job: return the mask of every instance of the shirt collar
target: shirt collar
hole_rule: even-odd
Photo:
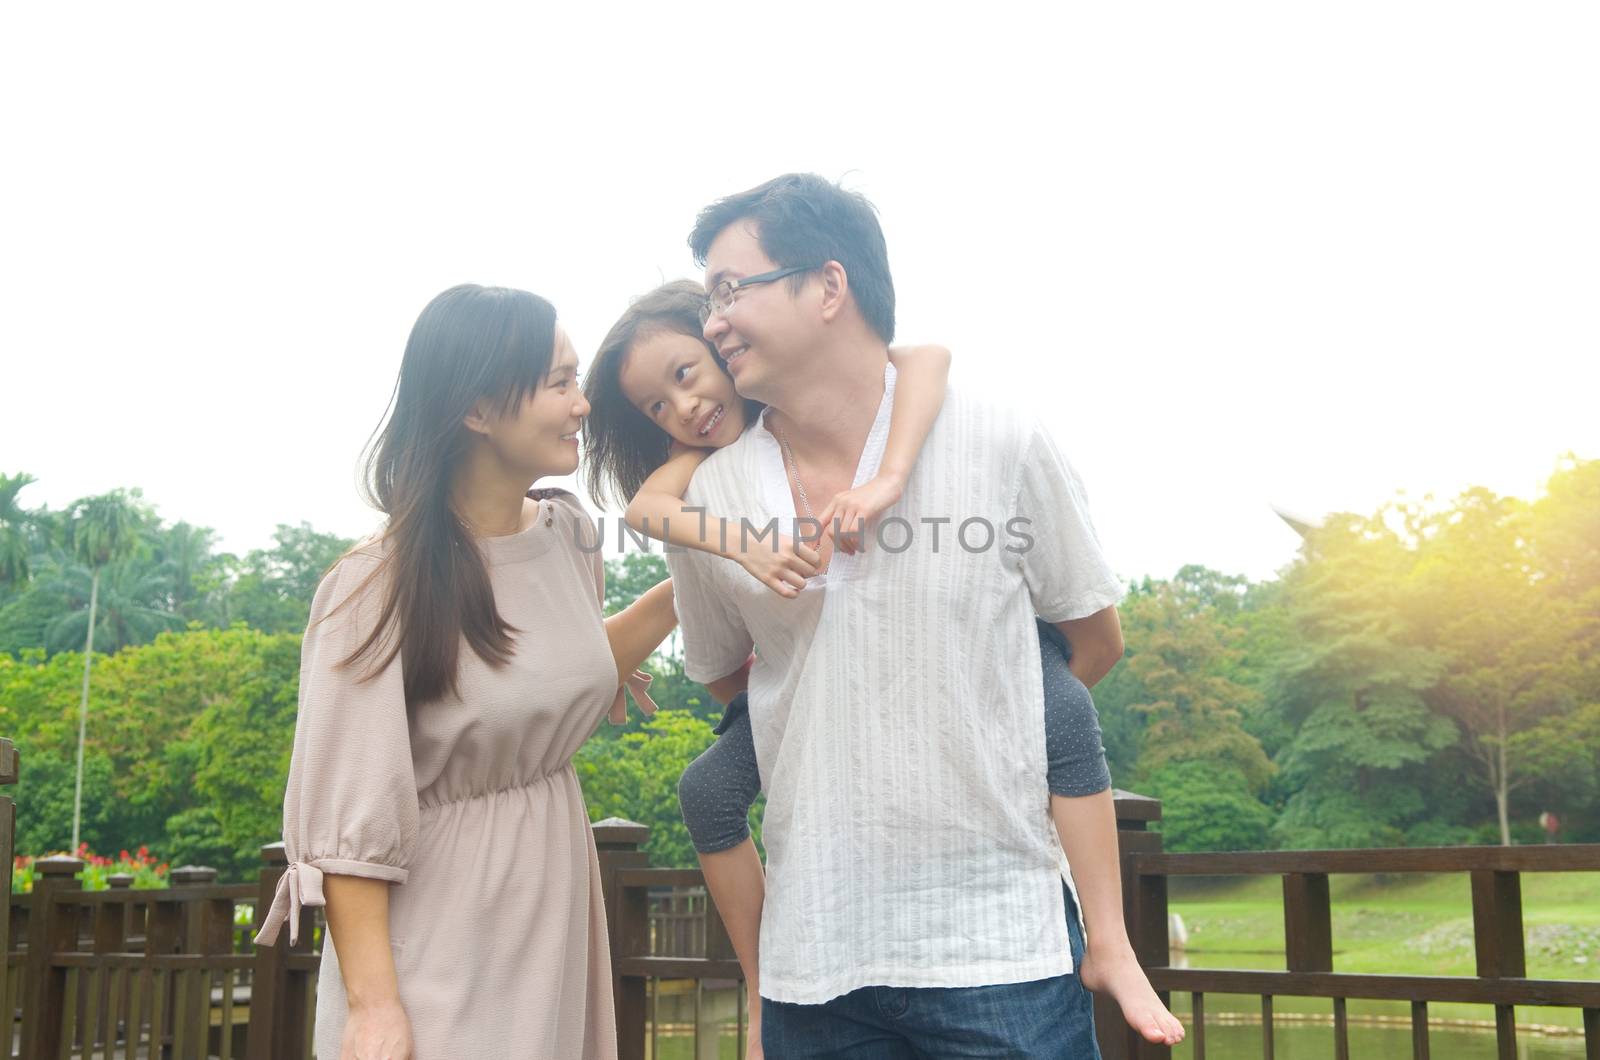
[[[768,426],[766,420],[768,410],[763,410],[755,430],[750,431],[752,444],[756,445],[762,502],[769,515],[775,515],[783,523],[796,518],[801,514],[794,507],[788,467],[779,442]],[[876,475],[884,455],[891,419],[897,372],[892,362],[885,362],[884,393],[860,456],[852,483],[852,488],[862,485]],[[813,502],[812,508],[818,512],[825,505]]]

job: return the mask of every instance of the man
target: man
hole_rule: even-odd
[[[1115,604],[1122,593],[1095,540],[1079,482],[1038,424],[951,391],[906,486],[863,553],[834,553],[831,534],[821,540],[822,571],[796,599],[783,599],[726,561],[695,551],[670,556],[688,673],[724,701],[746,686],[757,761],[768,799],[763,829],[769,862],[759,941],[763,1039],[768,1056],[1096,1056],[1089,997],[1076,973],[1083,949],[1073,895],[1062,887],[1062,851],[1048,813],[1036,612],[1071,637],[1075,669],[1090,685],[1122,655]],[[690,238],[709,291],[705,332],[726,362],[740,394],[769,405],[763,418],[700,465],[685,500],[718,515],[788,529],[875,474],[887,434],[895,378],[886,351],[894,330],[894,293],[883,235],[869,203],[815,176],[791,174],[707,207]],[[1114,894],[1100,911],[1121,921]]]

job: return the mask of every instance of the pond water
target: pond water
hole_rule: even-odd
[[[1350,1056],[1362,1060],[1408,1060],[1412,1057],[1410,1028],[1405,1026],[1367,1026],[1351,1023],[1349,1030]],[[1278,1023],[1274,1026],[1274,1053],[1276,1060],[1326,1060],[1334,1054],[1332,1026]],[[1215,1024],[1208,1018],[1205,1032],[1207,1060],[1258,1060],[1262,1055],[1262,1027],[1258,1024]],[[1456,1060],[1495,1060],[1497,1055],[1494,1031],[1434,1027],[1429,1037],[1431,1055]],[[1521,1060],[1569,1060],[1585,1056],[1582,1037],[1551,1037],[1518,1032],[1518,1055]],[[1193,1058],[1192,1041],[1187,1041],[1173,1050],[1174,1060]]]
[[[1350,1056],[1359,1060],[1411,1060],[1410,1028],[1400,1026],[1350,1024]],[[1279,1023],[1274,1027],[1274,1060],[1327,1060],[1334,1052],[1332,1026]],[[1206,1055],[1209,1060],[1258,1060],[1262,1055],[1262,1030],[1259,1024],[1217,1024],[1208,1019],[1206,1031]],[[1496,1060],[1495,1033],[1464,1028],[1435,1028],[1430,1031],[1430,1055],[1455,1060]],[[1549,1037],[1518,1032],[1518,1060],[1571,1060],[1585,1056],[1582,1037]],[[696,1060],[694,1043],[691,1035],[672,1035],[659,1037],[659,1052],[654,1060]],[[720,1039],[717,1060],[735,1060],[737,1052],[730,1032]],[[1192,1060],[1192,1039],[1173,1049],[1174,1060]],[[703,1049],[702,1058],[711,1055]]]
[[[1260,999],[1240,995],[1207,994],[1206,1051],[1207,1060],[1258,1060],[1262,1055],[1262,1029],[1258,1019]],[[1326,1060],[1334,1054],[1332,1022],[1294,1020],[1296,1012],[1328,1013],[1327,1000],[1277,998],[1274,1043],[1275,1060]],[[1411,1060],[1410,1023],[1363,1023],[1357,1007],[1363,1005],[1401,1017],[1408,1009],[1403,1003],[1393,1006],[1372,1002],[1351,1002],[1350,1055],[1357,1060]],[[656,1001],[663,1026],[656,1040],[659,1048],[649,1060],[697,1060],[693,1033],[693,990],[672,989],[685,984],[669,984]],[[1431,1055],[1452,1060],[1497,1060],[1496,1041],[1493,1029],[1435,1025],[1430,1030]],[[739,997],[737,990],[706,990],[701,994],[702,1017],[722,1026],[715,1051],[702,1045],[698,1060],[736,1060],[734,1013]],[[1518,1033],[1519,1060],[1574,1060],[1585,1055],[1582,1035],[1545,1035],[1521,1028]],[[1191,1034],[1191,1038],[1173,1051],[1174,1060],[1191,1060],[1193,1053],[1189,996],[1181,993],[1173,998],[1175,1010]],[[1227,954],[1226,965],[1242,968],[1246,954]]]

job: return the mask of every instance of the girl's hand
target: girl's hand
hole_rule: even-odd
[[[771,539],[748,543],[747,547],[733,550],[733,557],[755,578],[781,596],[793,599],[803,588],[805,579],[816,575],[822,557],[814,547],[778,534],[775,545]]]
[[[367,1006],[354,1005],[350,1007],[341,1045],[340,1060],[413,1060],[413,1040],[408,1018],[398,999]]]
[[[840,528],[834,539],[835,548],[848,555],[865,550],[868,530],[884,512],[901,498],[905,479],[892,475],[879,475],[861,486],[838,494],[819,517],[825,534],[834,534],[833,525],[836,520]]]

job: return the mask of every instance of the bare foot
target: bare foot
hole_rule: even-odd
[[[1126,949],[1113,953],[1098,952],[1091,947],[1081,963],[1080,976],[1085,986],[1096,993],[1107,993],[1118,1003],[1128,1024],[1150,1042],[1171,1045],[1183,1040],[1185,1033],[1182,1025],[1169,1011],[1154,991],[1131,949]]]

